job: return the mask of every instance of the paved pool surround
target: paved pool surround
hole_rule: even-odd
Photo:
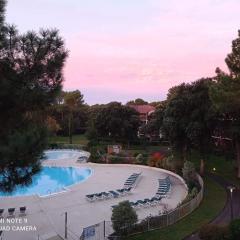
[[[15,216],[18,217],[18,210],[20,206],[27,206],[27,222],[22,225],[36,226],[37,231],[27,231],[15,232],[13,231],[5,232],[5,239],[12,240],[30,240],[37,239],[38,235],[42,236],[50,235],[55,232],[64,237],[64,213],[68,212],[68,223],[70,230],[75,232],[79,237],[83,228],[88,226],[105,220],[110,222],[111,216],[111,206],[115,205],[119,202],[124,200],[135,201],[139,199],[149,198],[155,195],[158,187],[158,178],[164,178],[169,175],[172,183],[172,190],[169,198],[163,199],[161,204],[155,207],[144,208],[137,210],[138,218],[142,219],[150,215],[157,215],[165,206],[169,209],[173,209],[187,196],[187,187],[182,178],[174,173],[162,169],[139,165],[111,164],[79,163],[74,159],[65,159],[56,161],[45,160],[42,166],[77,167],[86,167],[92,170],[91,176],[84,182],[69,187],[68,191],[44,197],[40,197],[36,195],[21,197],[10,197],[0,198],[0,205],[6,212],[8,208],[15,207],[17,211]],[[142,172],[141,177],[135,189],[133,189],[132,194],[123,197],[90,203],[85,199],[85,195],[97,192],[114,190],[122,187],[126,179],[134,172]]]

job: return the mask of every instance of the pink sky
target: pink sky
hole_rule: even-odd
[[[164,99],[169,88],[182,82],[189,82],[204,77],[213,76],[217,66],[225,69],[224,59],[231,50],[231,41],[237,37],[237,31],[240,27],[240,0],[203,0],[199,1],[187,0],[123,0],[119,1],[113,0],[27,0],[8,0],[7,19],[8,23],[15,23],[21,31],[32,30],[37,30],[42,27],[57,27],[65,40],[70,53],[65,69],[65,75],[64,90],[71,90],[78,89],[84,94],[87,104],[102,103],[113,101],[125,101],[139,97],[152,101]]]

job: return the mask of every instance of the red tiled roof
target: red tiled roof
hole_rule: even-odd
[[[129,107],[131,107],[135,109],[135,110],[141,114],[148,114],[150,112],[155,111],[155,107],[154,107],[150,105],[129,105]]]

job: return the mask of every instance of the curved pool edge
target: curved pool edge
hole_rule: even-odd
[[[42,167],[55,168],[65,168],[82,169],[86,169],[90,170],[90,174],[83,180],[63,187],[64,190],[63,191],[53,192],[45,195],[41,195],[38,193],[29,194],[23,195],[3,196],[0,195],[0,199],[4,199],[21,198],[29,198],[33,197],[44,198],[56,196],[60,194],[66,193],[71,191],[71,188],[79,184],[79,185],[85,182],[92,176],[94,171],[92,168],[85,166],[57,166],[45,165]]]
[[[69,185],[66,187],[63,188],[66,190],[62,191],[56,192],[44,195],[35,194],[33,195],[37,195],[40,198],[45,198],[57,196],[57,195],[67,193],[72,191],[72,189],[71,188],[79,184],[81,184],[87,181],[93,174],[94,170],[92,168],[88,167],[87,169],[91,170],[90,171],[90,173],[87,178],[86,177],[83,181],[74,183],[74,184]],[[87,167],[70,166],[73,168],[85,168]],[[48,166],[53,168],[56,167],[60,167],[58,166]],[[62,166],[64,167],[60,166],[63,168],[68,168],[70,167]],[[30,194],[29,196],[31,196]],[[14,197],[13,195],[12,197]]]
[[[61,158],[48,158],[42,159],[43,161],[47,160],[48,161],[54,161],[71,160],[78,160],[80,156],[81,158],[82,156],[86,157],[88,160],[91,154],[90,153],[90,152],[84,150],[76,149],[48,149],[44,151],[44,153],[48,153],[52,154],[57,153],[61,153],[61,151],[63,155],[65,153],[70,154],[76,154],[72,156],[65,156]]]

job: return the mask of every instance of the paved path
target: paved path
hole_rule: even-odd
[[[226,204],[224,208],[219,214],[211,223],[218,224],[222,224],[229,223],[231,219],[231,208],[230,193],[228,189],[227,188],[232,185],[232,184],[221,177],[213,174],[209,174],[208,176],[219,184],[224,188],[225,188],[228,194],[227,196],[227,200]],[[235,189],[233,192],[232,200],[233,206],[233,217],[235,218],[239,218],[240,216],[240,189]],[[186,240],[200,240],[198,233],[197,233],[184,239]]]

